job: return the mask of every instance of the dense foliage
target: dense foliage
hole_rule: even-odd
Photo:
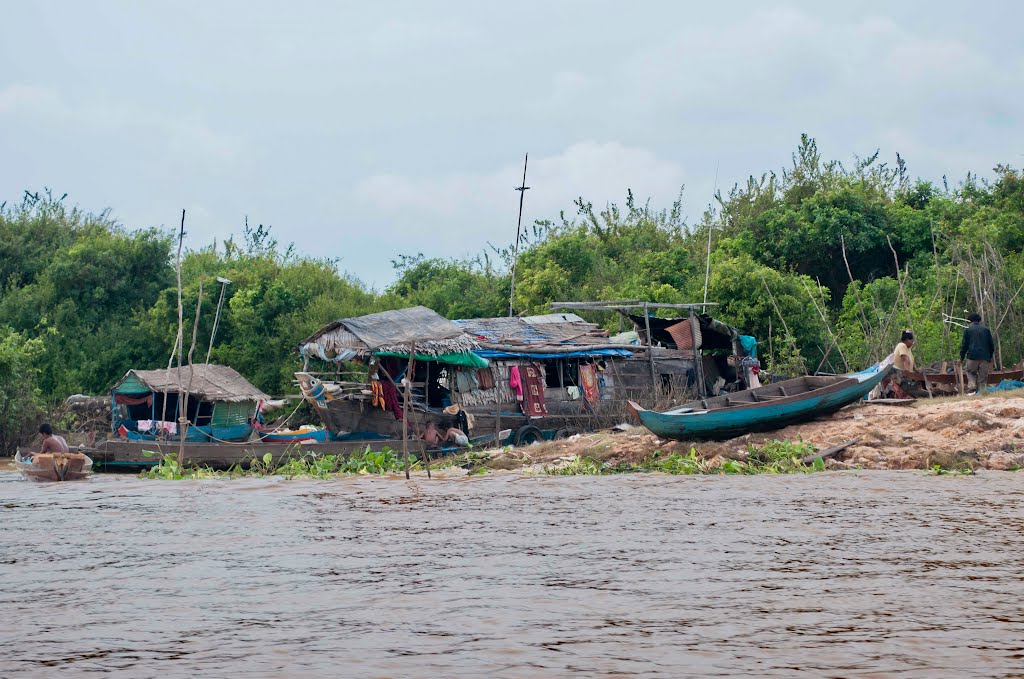
[[[580,197],[572,211],[533,225],[519,243],[514,308],[519,313],[545,313],[553,301],[629,299],[677,303],[703,300],[709,235],[712,247],[708,295],[713,315],[760,338],[765,356],[775,364],[829,370],[860,367],[892,350],[904,326],[917,331],[919,363],[956,358],[960,329],[943,322],[944,314],[962,318],[977,308],[998,336],[1001,363],[1012,364],[1024,354],[1024,298],[1017,295],[1024,281],[1024,175],[1009,166],[997,165],[991,182],[970,175],[953,187],[912,180],[901,157],[892,168],[873,155],[847,165],[822,159],[814,140],[804,136],[786,169],[754,177],[722,194],[694,225],[683,220],[682,197],[664,211],[637,202],[629,191],[622,207],[612,204],[598,208]],[[176,234],[154,229],[126,229],[103,214],[88,214],[47,193],[27,193],[18,204],[0,206],[0,443],[19,438],[38,408],[77,392],[101,394],[128,369],[166,366],[177,334]],[[395,260],[396,280],[384,293],[373,292],[326,260],[298,254],[276,242],[267,228],[246,226],[239,240],[184,253],[182,261],[185,350],[189,348],[201,285],[203,292],[196,337],[195,360],[204,362],[221,287],[216,277],[230,278],[211,359],[234,367],[261,388],[274,394],[290,393],[297,342],[331,319],[415,304],[427,305],[450,319],[507,314],[512,248],[499,246],[466,261],[404,255]],[[611,314],[592,314],[591,319],[615,330],[619,320]]]

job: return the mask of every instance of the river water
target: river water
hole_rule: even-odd
[[[80,483],[32,484],[6,471],[0,474],[0,677],[111,673],[134,677],[337,677],[367,677],[708,676],[1023,677],[1024,673],[1024,474],[986,473],[971,477],[936,477],[917,472],[870,472],[758,477],[548,477],[505,473],[469,478],[356,478],[327,481],[248,480],[163,482],[102,475]]]

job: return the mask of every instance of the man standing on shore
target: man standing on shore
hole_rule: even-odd
[[[994,353],[994,342],[990,330],[981,323],[981,315],[972,312],[967,318],[972,324],[964,329],[960,351],[960,359],[963,363],[966,357],[964,369],[968,376],[968,387],[976,393],[984,390],[987,384],[988,376],[992,368],[992,361]]]

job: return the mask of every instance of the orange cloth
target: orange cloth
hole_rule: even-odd
[[[380,380],[371,380],[371,388],[373,393],[372,402],[372,407],[379,407],[382,409],[386,409],[386,403],[384,395],[384,390]]]
[[[593,365],[586,365],[584,364],[579,366],[579,377],[582,390],[587,401],[592,405],[596,404],[600,398],[600,392],[596,372]]]

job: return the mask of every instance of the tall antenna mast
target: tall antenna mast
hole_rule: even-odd
[[[519,213],[517,227],[517,234],[513,249],[513,256],[510,291],[509,306],[509,318],[514,315],[513,307],[517,260],[518,260],[518,250],[521,234],[521,226],[524,198],[526,190],[531,189],[525,183],[527,170],[528,156],[528,152],[524,159],[524,167],[522,184],[514,189],[520,193]]]

